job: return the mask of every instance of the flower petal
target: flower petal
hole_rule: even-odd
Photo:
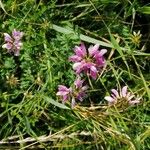
[[[16,48],[19,49],[20,49],[23,44],[23,43],[19,41],[16,41],[13,43]]]
[[[105,49],[101,49],[99,53],[99,56],[103,56],[106,52],[107,54],[107,50]]]
[[[104,99],[111,103],[115,102],[115,99],[110,96],[105,96]]]
[[[63,105],[69,98],[69,96],[67,95],[63,95],[62,99],[63,97],[62,101]]]
[[[98,78],[97,77],[97,74],[98,72],[95,66],[92,66],[90,69],[90,76],[94,79]]]
[[[83,42],[82,44],[81,42],[80,47],[82,49],[83,55],[84,57],[87,53],[86,48]]]
[[[85,80],[80,80],[82,79],[78,78],[74,81],[74,86],[75,84],[76,88],[81,88],[84,81]]]
[[[64,96],[68,94],[70,92],[64,91],[60,91],[55,94],[58,96]]]
[[[140,103],[140,100],[138,99],[130,101],[129,102],[130,105],[134,105]]]
[[[89,87],[86,85],[81,88],[82,91],[86,91]]]
[[[78,62],[73,64],[73,69],[76,70],[80,68],[82,64],[81,62]]]
[[[127,86],[125,86],[122,88],[121,95],[122,97],[126,97],[127,93]]]
[[[85,68],[83,69],[88,69],[95,65],[94,63],[90,62],[85,62],[83,67]]]
[[[120,97],[118,91],[114,89],[111,90],[111,92],[117,97],[115,98],[119,98]]]
[[[99,46],[99,44],[95,44],[97,45],[91,46],[89,47],[88,51],[90,56],[92,56],[96,55],[99,51],[98,52]]]
[[[58,85],[58,89],[59,91],[70,92],[71,90],[72,89],[65,87],[67,86],[62,85]]]
[[[71,56],[69,57],[69,61],[76,62],[78,62],[82,60],[82,58],[76,55]]]
[[[11,43],[7,43],[3,45],[2,48],[6,48],[8,50],[12,49],[13,45]]]
[[[128,98],[129,102],[135,95],[130,95]]]
[[[15,40],[20,40],[23,36],[23,32],[18,31],[17,32],[15,28],[12,32],[12,35]]]
[[[12,43],[13,41],[12,37],[7,33],[4,33],[4,38],[5,42],[9,42]]]
[[[76,55],[80,57],[84,57],[86,54],[86,49],[84,44],[82,42],[80,46],[75,46],[74,51]]]
[[[104,66],[106,62],[103,56],[100,56],[100,58],[97,54],[97,57],[95,54],[95,58],[96,62],[95,62],[97,66],[98,64],[98,67],[103,67]]]
[[[71,108],[74,108],[76,103],[74,96],[71,101]]]

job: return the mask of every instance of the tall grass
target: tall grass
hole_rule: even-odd
[[[145,150],[150,149],[150,118],[149,114],[150,100],[150,68],[149,37],[150,3],[136,0],[132,1],[124,0],[116,0],[112,1],[108,0],[99,0],[82,1],[78,0],[72,1],[36,0],[14,1],[10,0],[6,1],[2,0],[0,2],[0,44],[1,48],[4,43],[4,38],[3,33],[10,33],[14,29],[24,32],[23,43],[23,48],[19,57],[14,56],[10,54],[4,49],[0,48],[0,82],[1,86],[0,91],[0,149],[16,149],[40,148],[47,149],[94,149],[111,150],[115,149],[120,150]],[[72,109],[69,102],[64,105],[56,95],[58,89],[58,85],[62,84],[68,87],[74,82],[75,74],[72,69],[72,65],[67,58],[73,54],[73,48],[82,41],[87,46],[95,44],[100,44],[100,49],[104,48],[108,50],[106,57],[106,64],[96,81],[89,79],[92,88],[88,90],[88,96],[83,102],[79,103]],[[129,86],[129,91],[140,97],[140,104],[123,108],[116,106],[110,107],[104,97],[109,94],[112,88],[119,89],[125,85]]]

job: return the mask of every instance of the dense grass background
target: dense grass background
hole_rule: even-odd
[[[4,148],[20,149],[41,147],[45,149],[78,149],[127,150],[146,150],[150,149],[150,58],[150,52],[149,48],[150,44],[150,5],[149,1],[141,0],[88,0],[63,1],[49,0],[27,0],[23,1],[19,0],[0,0],[0,46],[4,45],[4,38],[3,33],[11,33],[14,28],[24,32],[23,43],[23,48],[19,57],[8,54],[5,49],[0,48],[0,130],[0,149]],[[72,64],[68,61],[68,57],[72,55],[75,45],[79,45],[81,41],[85,43],[87,47],[92,44],[99,43],[101,48],[106,48],[108,51],[106,55],[107,65],[103,70],[101,75],[96,81],[90,80],[93,87],[88,92],[88,96],[83,103],[79,103],[74,109],[70,109],[70,104],[62,105],[60,100],[56,96],[57,88],[60,83],[69,86],[74,82],[75,75],[72,69]],[[137,106],[124,109],[118,107],[110,108],[104,98],[109,93],[112,88],[119,88],[127,84],[131,92],[141,97],[141,103]]]

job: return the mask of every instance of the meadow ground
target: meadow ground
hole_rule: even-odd
[[[58,1],[54,0],[0,0],[0,104],[0,149],[51,149],[80,150],[84,149],[105,150],[146,150],[150,149],[150,48],[150,2],[146,0],[67,0]]]

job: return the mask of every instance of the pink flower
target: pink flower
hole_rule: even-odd
[[[82,101],[86,94],[86,89],[87,91],[88,87],[87,85],[82,85],[84,84],[84,80],[81,80],[79,76],[75,81],[74,83],[75,87],[75,91],[74,94],[75,92],[74,96],[76,100],[77,99],[81,101]]]
[[[127,91],[127,86],[124,86],[120,91],[119,93],[116,89],[112,89],[111,92],[112,92],[111,96],[107,96],[103,99],[107,100],[110,105],[119,103],[121,101],[122,103],[126,103],[126,102],[130,105],[132,105],[140,103],[140,98],[136,98],[134,97],[136,96],[131,93]]]
[[[72,89],[71,88],[67,88],[67,87],[63,85],[59,85],[58,88],[58,93],[57,91],[56,95],[61,97],[63,102],[63,103],[67,101],[68,100],[69,100],[70,95],[72,91]]]
[[[97,50],[99,49],[99,45],[97,44],[94,46],[90,46],[88,50],[89,51],[89,55],[92,57],[94,57],[97,65],[99,66],[103,66],[105,64],[105,60],[103,56],[107,51],[106,49],[101,49],[101,51]]]
[[[11,37],[8,33],[4,33],[4,37],[5,43],[2,47],[2,48],[6,48],[7,49],[9,53],[13,52],[15,56],[19,56],[21,47],[22,47],[23,43],[22,44],[21,39],[23,36],[23,32],[17,31],[15,29],[12,31],[12,35]]]
[[[76,72],[77,74],[84,73],[91,76],[94,79],[96,79],[98,74],[101,69],[105,64],[106,62],[103,55],[108,51],[105,49],[101,49],[103,50],[99,51],[99,45],[97,44],[94,46],[90,46],[88,50],[86,50],[85,46],[82,42],[81,45],[78,47],[77,45],[74,50],[75,53],[76,54],[70,57],[69,58],[70,61],[74,62],[73,67],[73,68]]]
[[[84,99],[86,95],[86,89],[87,91],[88,87],[87,85],[82,85],[84,84],[84,80],[81,80],[80,77],[76,77],[78,78],[74,81],[74,86],[72,96],[72,103],[71,101],[72,108],[75,106],[76,102],[76,100],[83,101],[83,97]]]
[[[73,109],[74,105],[75,107],[76,101],[77,100],[83,101],[83,99],[86,95],[86,91],[88,88],[88,86],[84,85],[82,84],[84,84],[84,80],[82,80],[78,77],[74,82],[74,86],[69,88],[65,87],[67,86],[59,85],[58,88],[58,92],[56,94],[57,96],[61,96],[59,97],[61,98],[63,103],[64,103],[68,100],[71,100],[71,105]]]

